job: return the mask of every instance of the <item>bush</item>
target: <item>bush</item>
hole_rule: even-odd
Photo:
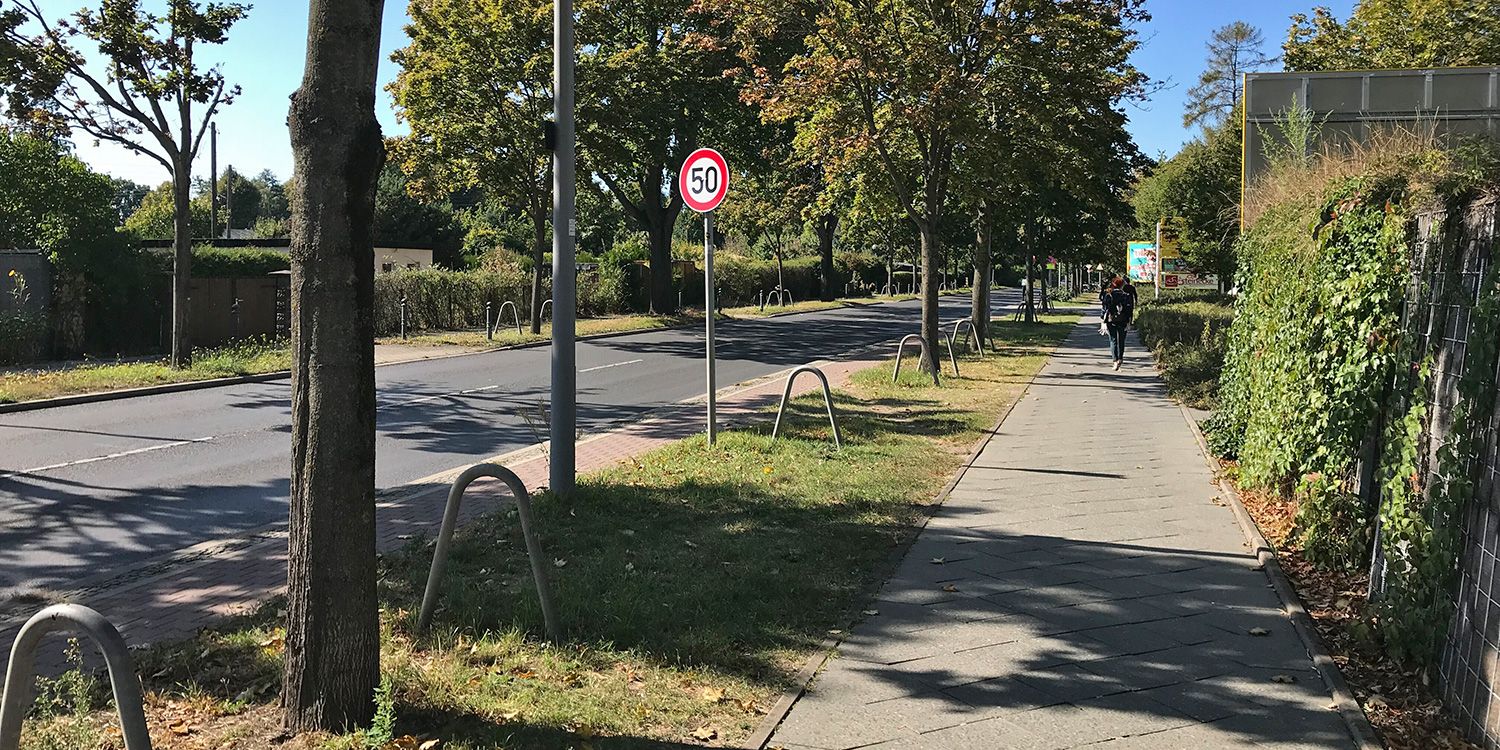
[[[491,303],[492,314],[498,316],[503,302],[510,301],[516,304],[520,319],[525,320],[529,315],[530,275],[516,266],[491,265],[491,270],[473,271],[453,271],[438,269],[402,270],[377,275],[375,281],[375,324],[377,337],[400,332],[401,299],[407,300],[407,331],[432,330],[457,330],[482,328],[485,321],[485,302]]]
[[[47,335],[47,321],[44,315],[36,313],[9,311],[0,311],[0,365],[26,364],[38,360],[44,352]]]
[[[1193,408],[1212,409],[1216,406],[1219,382],[1227,349],[1227,333],[1233,318],[1233,311],[1227,298],[1216,293],[1177,292],[1155,299],[1143,299],[1134,320],[1144,343],[1154,353],[1170,395]]]
[[[290,269],[290,256],[288,252],[267,248],[254,247],[236,248],[220,248],[207,245],[197,245],[192,248],[192,276],[196,278],[242,278],[263,276],[271,273]],[[169,248],[149,248],[143,252],[142,262],[148,263],[153,270],[162,273],[170,273],[173,267],[174,251]]]

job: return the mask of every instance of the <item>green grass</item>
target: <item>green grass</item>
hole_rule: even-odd
[[[403,340],[399,335],[377,338],[377,344],[400,344],[414,346],[454,346],[481,349],[551,341],[551,322],[543,322],[539,335],[530,333],[526,321],[522,321],[522,330],[518,333],[513,325],[500,326],[495,332],[493,339],[488,339],[483,331],[454,331],[413,333]],[[702,322],[702,313],[684,312],[676,315],[664,316],[640,314],[581,319],[576,322],[576,332],[578,336],[653,330]]]
[[[1136,314],[1135,323],[1146,345],[1153,351],[1170,395],[1191,407],[1210,410],[1216,407],[1219,381],[1226,351],[1227,330],[1233,319],[1233,310],[1227,298],[1212,293],[1169,293],[1157,300],[1144,298]]]
[[[290,349],[286,343],[266,340],[249,340],[243,342],[216,348],[194,350],[190,367],[180,370],[172,369],[166,360],[87,365],[52,371],[23,371],[0,375],[0,403],[18,402],[59,396],[281,371],[290,368]]]
[[[768,427],[726,431],[714,448],[699,438],[676,443],[616,468],[582,478],[573,501],[539,495],[536,516],[566,637],[561,644],[547,645],[514,512],[484,515],[457,535],[433,629],[427,636],[412,632],[431,551],[420,539],[381,560],[383,670],[391,685],[395,735],[440,738],[446,750],[487,748],[664,747],[663,743],[736,743],[750,734],[823,639],[852,625],[887,562],[911,537],[917,520],[976,440],[1020,394],[1054,345],[1071,331],[1073,317],[1051,316],[1041,324],[994,323],[1003,352],[962,361],[963,375],[934,388],[913,369],[893,385],[889,362],[859,373],[835,399],[846,448],[833,450],[819,395],[795,401],[781,440],[771,442]],[[280,640],[278,604],[257,614],[204,632],[191,641],[146,652],[139,662],[154,706],[191,696],[219,702],[227,722],[274,716]],[[364,735],[319,738],[324,747],[360,748]],[[199,737],[214,737],[214,723],[208,720]]]

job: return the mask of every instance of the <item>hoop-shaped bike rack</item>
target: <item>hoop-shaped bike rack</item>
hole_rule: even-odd
[[[771,436],[773,441],[778,437],[780,427],[787,408],[794,382],[798,375],[804,373],[811,373],[817,377],[822,386],[828,416],[836,449],[841,449],[841,438],[834,411],[830,384],[825,374],[818,368],[811,365],[804,365],[796,368],[787,376],[783,393]]]
[[[778,303],[782,306],[790,306],[794,304],[794,301],[790,291],[783,288],[778,291]]]
[[[552,307],[552,299],[549,298],[543,301],[540,307],[540,312],[539,319],[546,319],[550,307]],[[681,306],[681,302],[679,298],[679,307]]]
[[[497,330],[503,322],[504,313],[508,308],[512,313],[512,317],[517,335],[522,335],[522,326],[519,317],[518,309],[515,303],[507,300],[502,303],[497,313],[494,325],[494,330]]]
[[[438,589],[446,567],[449,549],[457,522],[463,494],[472,482],[482,477],[498,478],[507,485],[515,499],[522,532],[540,603],[548,637],[555,642],[562,639],[546,574],[545,561],[535,533],[530,498],[524,484],[512,470],[496,464],[480,463],[467,469],[454,481],[447,500],[417,626],[418,631],[426,631],[437,604]]]
[[[920,334],[908,334],[900,341],[894,368],[892,382],[894,383],[898,381],[904,349],[909,341],[916,341],[919,346],[921,354],[931,358],[926,342]],[[932,374],[934,386],[939,386],[939,376],[936,370],[940,368],[935,368]]]
[[[116,628],[95,610],[77,604],[60,604],[47,607],[28,620],[17,635],[11,653],[0,704],[0,750],[17,750],[23,722],[32,702],[31,690],[35,681],[35,651],[41,639],[50,632],[65,631],[85,635],[98,646],[105,660],[118,713],[126,750],[151,750],[151,742],[145,719],[140,681],[133,668],[126,643]]]
[[[969,333],[968,340],[972,341],[975,350],[982,359],[984,355],[984,347],[982,339],[978,335],[977,330],[971,319],[963,318],[956,322],[949,338],[949,345],[950,351],[954,349],[957,341],[959,332],[966,327]]]

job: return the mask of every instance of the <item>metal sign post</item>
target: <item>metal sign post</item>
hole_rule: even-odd
[[[715,293],[713,268],[714,240],[712,211],[720,205],[727,193],[729,178],[728,162],[714,149],[700,148],[687,157],[679,174],[678,187],[686,206],[704,217],[705,332],[706,336],[707,438],[709,446],[716,442],[716,391],[714,326],[715,310]]]
[[[716,388],[714,319],[716,307],[713,266],[713,212],[706,212],[704,218],[705,325],[706,343],[707,441],[710,446],[716,443]]]

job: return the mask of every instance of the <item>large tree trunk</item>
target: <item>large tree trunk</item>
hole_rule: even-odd
[[[834,259],[833,250],[836,230],[839,219],[837,213],[830,213],[819,218],[815,225],[821,266],[822,284],[820,298],[824,301],[833,301],[838,295],[834,273]]]
[[[541,334],[541,307],[545,299],[542,278],[546,250],[550,248],[546,233],[548,218],[546,206],[537,211],[533,211],[533,241],[532,250],[533,270],[531,278],[530,301],[530,329],[532,334]]]
[[[941,359],[938,347],[942,338],[939,322],[939,299],[937,283],[940,246],[937,228],[930,219],[920,230],[922,323],[921,334],[930,356],[924,359],[922,363],[924,369],[929,372],[939,372]]]
[[[651,312],[660,315],[672,314],[676,309],[676,301],[672,292],[672,282],[673,276],[671,239],[672,227],[656,220],[647,230],[648,239],[650,275],[649,294]]]
[[[174,158],[173,194],[174,216],[174,256],[172,294],[172,326],[170,363],[173,368],[183,368],[188,365],[190,354],[189,325],[189,297],[191,281],[192,243],[190,192],[190,162],[184,153]]]
[[[369,722],[379,678],[379,628],[376,591],[375,520],[374,256],[372,232],[376,184],[383,159],[383,142],[374,111],[382,0],[311,0],[305,75],[301,87],[293,96],[288,120],[295,165],[291,235],[294,368],[292,378],[292,449],[286,649],[282,703],[287,729],[341,731]]]
[[[988,326],[990,318],[990,288],[989,275],[992,240],[992,225],[987,212],[982,211],[976,237],[976,244],[973,262],[973,278],[971,298],[971,321],[976,330],[980,348],[984,347],[989,340]]]

